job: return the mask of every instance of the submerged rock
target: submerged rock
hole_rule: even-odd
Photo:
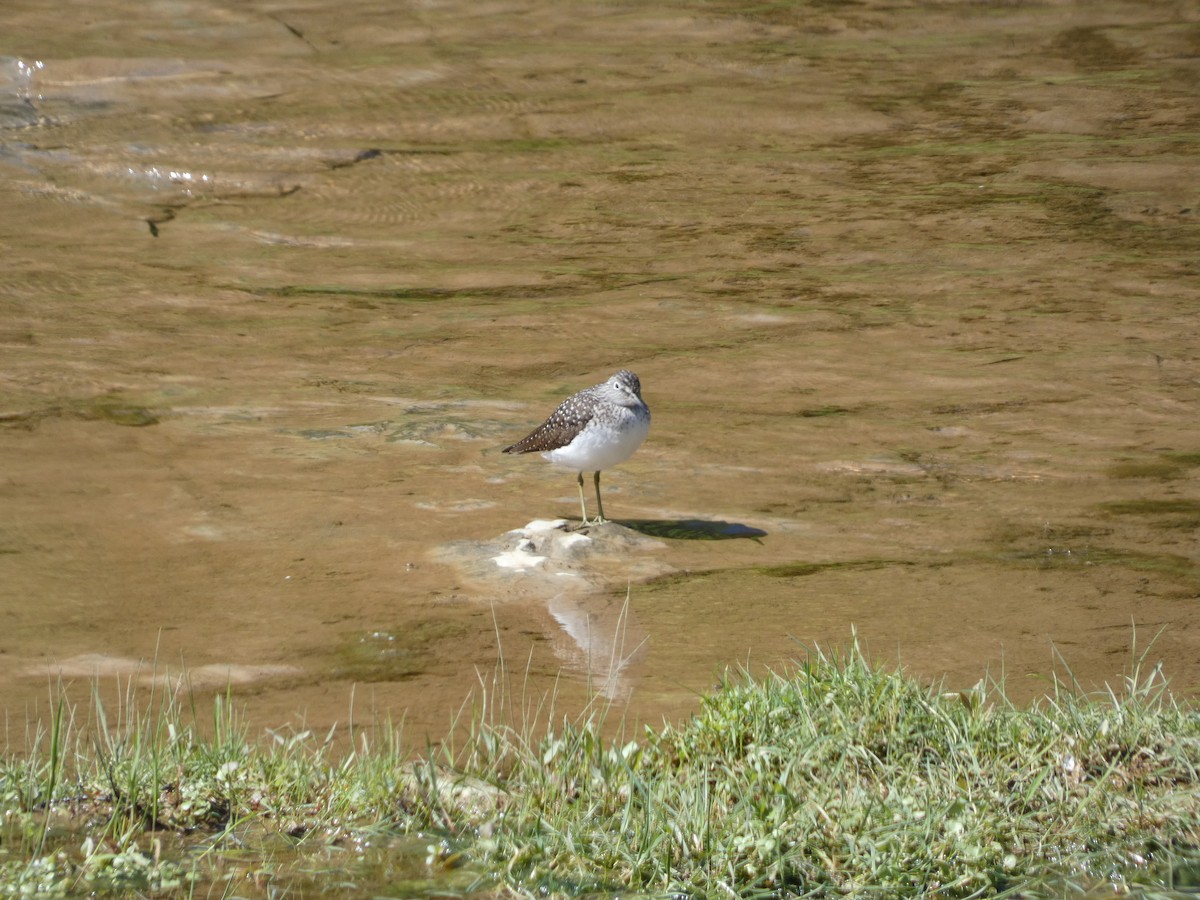
[[[434,554],[440,561],[452,564],[480,586],[489,588],[488,597],[501,600],[559,595],[565,590],[599,590],[614,584],[654,577],[670,571],[671,566],[647,554],[666,548],[663,542],[638,533],[613,521],[596,526],[574,526],[565,519],[535,520],[492,539],[456,541],[442,546]]]
[[[563,519],[534,521],[489,540],[452,542],[438,549],[436,557],[458,568],[490,602],[542,602],[560,631],[549,636],[556,655],[573,670],[587,678],[599,695],[613,699],[627,695],[630,689],[627,668],[643,655],[646,637],[622,596],[615,595],[611,588],[671,572],[671,566],[651,555],[667,546],[661,541],[641,534],[615,522],[579,527]]]

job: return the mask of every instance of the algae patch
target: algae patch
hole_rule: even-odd
[[[425,621],[351,636],[338,650],[332,673],[336,677],[367,683],[402,681],[422,675],[438,657],[443,646],[463,636],[468,631],[465,625],[447,620],[437,621]]]

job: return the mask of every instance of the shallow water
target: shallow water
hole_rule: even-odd
[[[386,715],[436,739],[502,658],[518,690],[577,707],[601,683],[640,720],[687,712],[724,666],[776,664],[857,634],[875,654],[959,690],[1000,671],[1017,697],[1035,696],[1062,656],[1085,687],[1116,679],[1144,651],[1187,693],[1200,686],[1198,192],[1200,14],[1182,5],[1131,2],[964,4],[489,4],[104,2],[68,19],[31,0],[12,0],[0,16],[0,591],[0,686],[10,743],[44,710],[60,673],[75,697],[150,683],[235,694],[256,729],[301,721],[317,730]],[[646,539],[576,570],[586,589],[548,593],[536,578],[489,568],[483,550],[531,520],[577,515],[574,476],[498,453],[571,393],[624,366],[638,372],[655,419],[647,445],[604,479],[607,512]]]

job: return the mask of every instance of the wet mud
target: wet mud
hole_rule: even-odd
[[[553,692],[564,712],[606,692],[640,720],[685,714],[724,667],[773,665],[858,636],[874,654],[957,691],[1000,671],[1017,697],[1034,697],[1063,660],[1085,688],[1115,682],[1143,651],[1186,694],[1200,688],[1200,262],[1199,258],[1200,14],[1181,4],[1093,3],[550,4],[246,4],[106,2],[68,20],[32,0],[12,0],[0,16],[0,687],[10,743],[46,710],[60,682],[78,700],[139,690],[230,691],[255,729],[403,719],[416,745],[441,735],[501,662],[519,692]],[[554,572],[587,588],[548,589],[549,574],[495,563],[507,553],[543,555],[527,524],[578,515],[573,474],[499,453],[565,397],[625,366],[637,372],[655,419],[647,443],[603,480],[609,525],[589,532],[590,554]]]

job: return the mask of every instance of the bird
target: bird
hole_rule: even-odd
[[[650,410],[642,398],[640,381],[637,374],[622,368],[604,382],[580,391],[562,402],[548,418],[523,439],[503,449],[504,453],[518,454],[538,452],[551,463],[577,471],[583,525],[597,525],[606,522],[600,492],[600,471],[623,462],[634,453],[647,437],[651,417]],[[584,471],[593,471],[598,515],[590,521],[587,515],[583,476]]]

